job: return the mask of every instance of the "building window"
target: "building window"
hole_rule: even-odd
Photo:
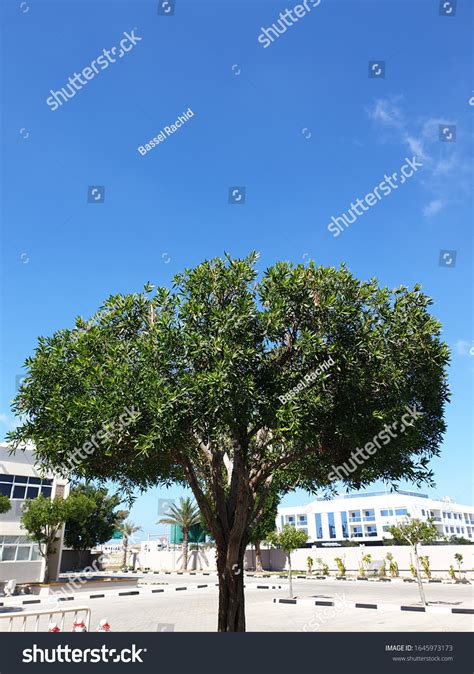
[[[425,511],[423,508],[421,511],[423,516],[425,516]]]
[[[450,532],[453,533],[454,533],[454,528],[452,525],[450,528]]]
[[[447,518],[450,519],[452,519],[452,513],[448,512],[447,514]]]
[[[396,508],[395,510],[395,514],[396,516],[400,516],[407,515],[407,509],[405,508]]]
[[[382,517],[383,516],[393,516],[393,510],[391,509],[385,509],[380,511]]]
[[[307,523],[307,516],[305,515],[298,515],[297,517],[298,521],[298,525],[306,525]]]
[[[334,512],[329,512],[328,514],[329,534],[331,539],[335,539],[336,537],[335,522],[334,516]]]
[[[316,525],[316,534],[318,539],[323,539],[322,522],[321,515],[322,514],[318,513],[315,515]]]
[[[0,562],[23,561],[36,561],[41,558],[38,545],[25,536],[0,536]]]
[[[347,514],[346,512],[342,512],[340,513],[342,526],[343,537],[349,537],[348,525],[347,520]]]
[[[0,494],[4,495],[11,499],[23,499],[34,498],[41,493],[46,497],[51,497],[53,479],[43,479],[31,476],[24,476],[0,474]]]

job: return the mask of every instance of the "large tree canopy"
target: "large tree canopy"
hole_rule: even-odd
[[[378,479],[394,482],[402,478],[418,483],[433,479],[427,462],[438,450],[444,428],[443,408],[448,396],[445,369],[449,357],[447,346],[440,341],[440,325],[427,311],[432,301],[416,288],[381,289],[376,280],[359,281],[343,266],[339,269],[277,263],[257,279],[255,253],[244,259],[212,259],[175,277],[172,290],[146,285],[144,293],[111,296],[90,320],[77,319],[76,328],[40,338],[35,354],[26,361],[27,375],[14,403],[14,411],[26,417],[9,438],[16,444],[33,439],[40,459],[47,467],[59,468],[75,454],[75,475],[88,479],[113,479],[132,489],[178,481],[190,485],[216,543],[220,581],[219,630],[245,629],[243,599],[242,560],[251,529],[258,523],[269,490],[275,482],[281,494],[297,486],[312,490],[332,488],[330,473],[356,450],[406,413],[406,406],[415,406],[423,415],[344,478],[348,487],[360,487]],[[136,410],[127,426],[116,422],[125,409]],[[316,369],[330,359],[335,364],[323,371]],[[280,399],[298,386],[298,390],[282,404]],[[305,387],[304,376],[318,372]]]

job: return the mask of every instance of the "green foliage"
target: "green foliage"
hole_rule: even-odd
[[[329,568],[327,564],[323,560],[323,559],[318,557],[315,561],[318,566],[317,573],[320,575],[329,575]]]
[[[84,495],[94,503],[94,508],[89,517],[69,517],[66,522],[65,537],[65,544],[76,550],[87,550],[110,540],[114,532],[128,515],[128,511],[117,511],[122,499],[117,495],[110,495],[105,487],[98,487],[88,484],[79,484],[71,489],[70,496]]]
[[[3,495],[0,495],[0,515],[9,511],[11,507],[11,505],[10,501],[8,497]]]
[[[456,578],[455,570],[453,565],[451,564],[449,567],[449,568],[448,572],[451,579],[455,580]]]
[[[429,544],[435,541],[439,536],[439,534],[431,519],[425,521],[417,519],[407,519],[407,520],[389,528],[389,532],[391,533],[395,540],[403,540],[413,547],[419,544]]]
[[[313,573],[312,572],[313,566],[313,560],[311,556],[308,556],[307,559],[307,569],[309,574]]]
[[[426,556],[420,556],[419,559],[420,562],[424,573],[425,573],[426,578],[431,579],[430,562],[429,558],[426,554]]]
[[[389,552],[389,553],[386,554],[386,558],[389,563],[389,570],[391,577],[398,577],[399,575],[399,568],[397,563],[394,559],[393,554]]]
[[[250,542],[254,544],[266,540],[269,535],[275,530],[275,525],[278,509],[279,500],[278,493],[273,489],[269,491],[258,523],[252,527],[250,534]]]
[[[305,546],[308,538],[307,534],[302,531],[297,529],[289,524],[285,524],[283,528],[280,532],[271,532],[267,538],[267,542],[276,547],[283,549],[288,555],[297,549]]]
[[[346,568],[342,559],[343,558],[337,557],[336,556],[335,561],[338,568],[339,573],[340,574],[338,575],[345,576],[346,572]]]
[[[384,560],[378,570],[378,572],[381,577],[385,577],[386,575],[386,566]]]
[[[418,577],[417,571],[412,561],[410,561],[409,566],[410,572],[411,572],[413,577],[416,578]]]
[[[12,406],[21,419],[20,425],[7,436],[15,448],[30,440],[36,445],[36,456],[45,468],[59,469],[88,442],[91,451],[77,458],[74,476],[88,480],[115,480],[126,493],[177,482],[190,486],[217,545],[219,563],[228,593],[240,592],[239,605],[243,605],[243,582],[236,583],[231,568],[242,565],[243,551],[261,515],[272,483],[280,496],[298,487],[313,491],[335,489],[329,473],[351,457],[351,453],[415,406],[423,415],[343,479],[347,488],[360,488],[377,480],[433,483],[429,460],[438,455],[444,429],[444,406],[449,397],[446,373],[449,349],[441,340],[441,325],[428,312],[433,301],[416,287],[383,288],[375,279],[359,282],[343,264],[339,269],[278,262],[257,277],[255,252],[244,259],[215,258],[175,276],[173,288],[147,286],[142,293],[111,296],[88,321],[78,317],[75,327],[40,338],[35,352],[26,362],[26,376]],[[279,399],[331,357],[335,363],[284,405]],[[111,425],[127,408],[137,410],[128,424],[100,437],[96,447],[89,440],[99,436],[104,423]],[[220,629],[233,630],[236,626],[224,624],[229,605],[241,630],[243,610],[224,598]]]

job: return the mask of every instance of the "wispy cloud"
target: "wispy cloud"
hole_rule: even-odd
[[[456,350],[459,355],[466,356],[471,355],[469,356],[474,356],[474,344],[465,340],[458,340],[456,343]]]
[[[432,196],[422,209],[423,215],[427,218],[433,217],[450,203],[465,197],[469,191],[469,176],[471,172],[470,164],[457,142],[444,142],[440,140],[440,126],[457,126],[457,120],[438,117],[409,119],[403,110],[404,100],[402,95],[398,95],[376,100],[367,111],[370,118],[381,132],[381,140],[401,142],[409,151],[423,162],[423,170],[420,174],[420,183]]]

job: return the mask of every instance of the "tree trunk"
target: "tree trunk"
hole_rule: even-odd
[[[415,567],[417,575],[417,580],[420,596],[423,606],[426,606],[427,604],[424,591],[419,565],[418,550],[418,545],[415,545],[414,549],[415,555]]]
[[[292,574],[291,561],[291,556],[288,552],[288,564],[289,568],[288,572],[289,586],[289,598],[293,598]]]
[[[255,568],[256,572],[262,572],[263,570],[260,541],[255,541]]]
[[[187,530],[183,530],[183,535],[182,548],[183,558],[182,569],[186,571],[187,570],[188,562],[188,534]]]
[[[43,578],[43,583],[49,583],[49,565],[48,552],[44,557],[45,562]]]
[[[127,563],[127,555],[128,541],[123,543],[123,548],[122,567],[126,567]]]
[[[244,632],[246,628],[245,619],[244,576],[243,570],[244,564],[245,545],[241,544],[237,550],[231,550],[229,546],[221,545],[217,547],[217,565],[219,580],[219,593],[218,632]]]

